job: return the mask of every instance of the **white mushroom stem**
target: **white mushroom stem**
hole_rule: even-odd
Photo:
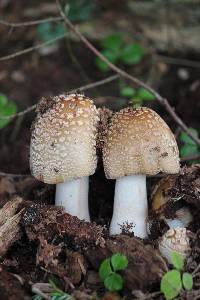
[[[89,177],[87,176],[74,180],[63,182],[56,185],[56,192],[55,203],[57,206],[61,206],[64,207],[65,211],[71,215],[73,216],[77,216],[80,220],[90,221],[88,203]]]
[[[181,220],[177,219],[165,219],[165,221],[171,230],[172,229],[180,228],[184,227],[184,224]]]
[[[114,200],[113,216],[111,221],[110,230],[110,234],[120,234],[122,230],[121,229],[121,225],[129,223],[127,224],[133,223],[133,228],[129,229],[138,237],[145,238],[147,235],[147,227],[146,223],[147,221],[148,207],[147,203],[146,180],[146,175],[129,175],[131,176],[121,177],[116,180]]]

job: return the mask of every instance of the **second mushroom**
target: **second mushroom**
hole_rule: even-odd
[[[107,178],[112,179],[116,179],[113,214],[110,227],[110,234],[119,234],[122,230],[122,225],[132,224],[132,230],[136,236],[143,238],[147,237],[147,226],[146,226],[148,210],[146,186],[146,175],[154,175],[160,172],[169,173],[179,173],[179,152],[175,138],[167,124],[164,121],[157,113],[150,109],[145,107],[137,108],[128,107],[117,112],[111,119],[108,130],[103,151],[104,170]]]

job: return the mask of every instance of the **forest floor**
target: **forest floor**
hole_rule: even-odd
[[[29,161],[30,127],[36,113],[32,111],[14,119],[6,126],[0,129],[0,198],[0,216],[9,211],[0,221],[0,280],[0,300],[31,299],[36,289],[45,294],[49,277],[53,279],[61,289],[72,295],[73,299],[156,299],[165,299],[160,292],[160,280],[170,266],[161,256],[158,250],[158,242],[163,233],[169,228],[157,218],[148,238],[144,240],[134,237],[132,233],[126,232],[118,236],[109,236],[108,229],[112,214],[115,181],[106,179],[104,174],[101,153],[98,153],[98,164],[96,172],[90,179],[89,205],[92,223],[88,223],[66,214],[60,209],[54,206],[55,186],[42,183],[30,176]],[[94,57],[81,42],[71,36],[56,43],[55,47],[45,47],[46,51],[38,50],[0,62],[0,92],[16,103],[18,111],[22,111],[37,103],[41,97],[60,94],[110,76],[113,72],[102,73],[94,63]],[[172,64],[156,59],[156,55],[179,58],[194,62],[200,60],[200,53],[190,50],[160,50],[151,42],[145,40],[144,44],[148,50],[144,58],[138,65],[125,67],[126,71],[150,84],[163,96],[167,98],[176,112],[186,124],[200,132],[199,112],[200,108],[200,68],[177,63]],[[181,172],[177,175],[169,193],[181,198],[181,205],[189,208],[194,219],[187,229],[191,231],[190,241],[191,255],[186,261],[184,270],[191,273],[198,269],[200,262],[199,256],[200,248],[200,224],[199,220],[200,206],[200,165],[188,161],[181,164]],[[20,0],[15,3],[4,1],[0,5],[0,18],[12,22],[31,21],[57,15],[53,1],[41,2]],[[114,253],[121,253],[126,255],[129,261],[128,268],[122,272],[125,288],[117,295],[108,295],[98,275],[98,268],[104,258],[110,257]],[[40,43],[36,26],[13,28],[0,24],[1,45],[0,50],[1,57]],[[109,83],[89,90],[84,93],[93,99],[98,107],[106,107],[115,111],[127,106],[130,100],[119,95],[121,79],[117,79]],[[110,31],[121,30],[111,23],[118,18],[122,27],[126,19],[132,19],[132,11],[124,10],[118,1],[96,1],[102,24],[106,25]],[[167,123],[175,134],[179,147],[183,146],[179,137],[182,130],[156,100],[143,104],[156,110]],[[193,291],[182,291],[178,299],[200,299],[199,283],[200,273],[195,272]],[[148,189],[149,209],[151,210],[151,193],[160,177],[148,177]],[[8,234],[1,230],[8,217],[18,216],[17,222],[14,227],[8,227]],[[91,38],[91,29],[95,23],[93,19],[84,23],[83,30],[86,35]],[[129,36],[134,35],[142,20],[137,15],[133,32],[129,26]],[[97,27],[97,38],[91,41],[98,48],[103,32]],[[169,211],[173,216],[177,207],[172,205]],[[12,176],[12,174],[25,174],[25,176]],[[11,176],[6,176],[2,173],[11,173]],[[139,38],[142,32],[138,32]]]

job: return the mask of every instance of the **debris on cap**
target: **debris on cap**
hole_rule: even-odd
[[[111,119],[103,152],[104,167],[105,173],[107,178],[114,179],[128,175],[135,174],[142,174],[153,175],[160,172],[171,173],[175,173],[179,172],[179,152],[175,138],[167,124],[164,121],[157,113],[150,109],[145,107],[136,108],[128,107],[117,112]]]
[[[72,94],[68,95],[63,95],[52,97],[49,99],[43,98],[37,108],[37,116],[32,128],[30,151],[30,166],[33,176],[46,183],[53,184],[61,183],[67,180],[71,180],[86,176],[92,175],[95,171],[97,162],[96,153],[96,141],[98,116],[98,112],[92,100],[80,94]]]
[[[179,201],[179,198],[173,198],[170,193],[171,189],[176,186],[176,181],[179,175],[172,175],[164,177],[160,180],[154,188],[151,195],[151,206],[154,213],[155,218],[155,214],[159,220],[164,220],[168,224],[170,228],[182,227],[186,227],[193,221],[193,217],[188,206],[182,201]],[[180,196],[180,200],[182,199]]]
[[[169,175],[167,176],[162,178],[155,186],[151,194],[151,204],[152,208],[154,211],[158,210],[170,200],[170,196],[168,192],[169,192],[171,188],[175,186],[176,178],[177,180],[177,175]]]

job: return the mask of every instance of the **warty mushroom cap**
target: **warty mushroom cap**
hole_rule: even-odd
[[[175,229],[169,229],[162,237],[159,244],[159,249],[163,257],[167,259],[170,264],[171,262],[171,258],[172,252],[175,252],[179,254],[184,259],[190,254],[191,250],[189,242],[188,232],[186,228],[177,228]]]
[[[71,180],[86,176],[92,175],[95,171],[97,162],[96,151],[96,140],[98,116],[98,112],[92,100],[80,94],[72,94],[68,95],[62,95],[50,98],[50,100],[43,98],[41,102],[38,106],[36,119],[32,127],[31,143],[30,148],[30,168],[34,177],[41,181],[51,184],[61,183],[67,180]]]
[[[107,178],[114,179],[125,176],[135,174],[144,174],[153,175],[160,172],[171,173],[177,173],[179,170],[179,152],[175,138],[167,124],[164,121],[157,113],[150,109],[145,107],[136,108],[128,107],[114,114],[112,118],[109,126],[103,151],[104,169]]]

